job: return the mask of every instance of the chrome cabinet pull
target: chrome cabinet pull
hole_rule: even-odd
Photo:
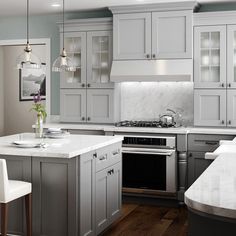
[[[88,83],[87,86],[88,88],[91,87],[91,84]]]
[[[222,82],[221,87],[224,87],[224,83],[223,84]]]
[[[228,124],[231,125],[231,120],[230,121],[229,119]]]
[[[83,82],[81,85],[84,89],[85,85]]]
[[[85,117],[80,118],[82,119],[83,122],[85,119]]]
[[[225,123],[223,119],[221,122],[222,125]]]
[[[86,119],[89,121],[92,119],[89,117]]]
[[[119,148],[118,150],[112,152],[113,155],[118,155],[120,152]]]
[[[148,55],[147,53],[146,58],[148,58],[149,60],[150,56],[149,53]]]
[[[94,153],[93,156],[94,159],[97,158],[97,153]]]
[[[156,58],[156,55],[154,54],[151,56],[154,58]]]
[[[98,159],[100,160],[101,161],[102,161],[107,159],[106,155],[104,155]]]
[[[229,89],[231,87],[231,83],[229,83],[228,85]]]

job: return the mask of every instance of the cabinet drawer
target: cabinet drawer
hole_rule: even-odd
[[[111,145],[106,148],[101,149],[96,152],[96,172],[104,169],[116,163],[121,161],[121,143],[116,144],[112,145]]]
[[[201,135],[203,134],[197,135],[190,135],[192,134],[188,135],[188,150],[201,152],[202,151],[207,152],[214,151],[219,145],[219,141],[222,140],[233,140],[234,136],[226,135]]]

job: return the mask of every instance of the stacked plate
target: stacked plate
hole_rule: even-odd
[[[61,128],[48,128],[48,129],[45,134],[45,137],[49,138],[60,139],[67,138],[70,134],[69,132],[61,130]]]
[[[29,140],[20,140],[18,141],[14,141],[12,144],[13,146],[21,148],[32,148],[41,147],[45,144],[43,144],[39,142],[29,141],[31,140],[27,141]]]

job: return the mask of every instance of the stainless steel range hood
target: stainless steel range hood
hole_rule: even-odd
[[[165,82],[170,81],[174,82],[185,81],[192,81],[193,63],[192,59],[169,59],[167,60],[138,60],[114,61],[112,62],[111,77],[111,82],[142,82],[161,81]]]

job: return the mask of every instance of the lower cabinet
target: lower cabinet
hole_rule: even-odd
[[[96,187],[95,202],[96,208],[95,210],[96,214],[95,218],[96,220],[96,234],[100,233],[110,224],[120,216],[121,212],[121,163],[117,163],[117,164],[96,173]]]
[[[209,160],[205,159],[205,152],[189,152],[188,155],[188,187],[192,185],[195,180],[203,173],[212,162],[214,160]]]
[[[80,236],[97,235],[103,231],[121,215],[121,192],[122,186],[121,163],[121,143],[118,145],[111,145],[104,149],[101,149],[96,152],[89,153],[80,157],[80,162],[80,226]]]

